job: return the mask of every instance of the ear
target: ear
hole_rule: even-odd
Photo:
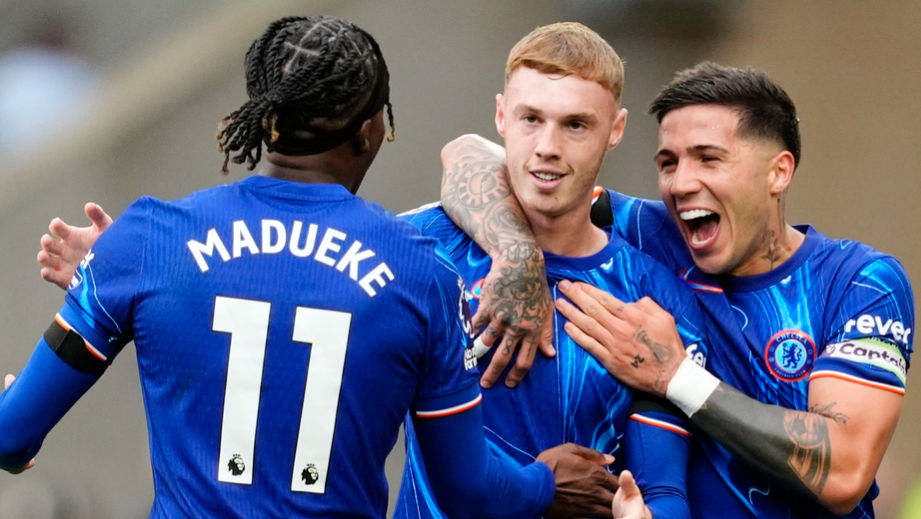
[[[795,160],[791,152],[787,150],[781,150],[772,160],[772,165],[768,177],[769,187],[771,195],[781,195],[786,191],[793,179],[795,168]]]
[[[371,134],[372,130],[371,127],[373,123],[372,119],[365,120],[353,139],[354,149],[357,155],[360,155],[368,152],[372,150],[371,139]]]
[[[609,140],[608,149],[615,148],[621,140],[623,136],[627,119],[628,111],[622,107],[616,114],[614,124],[612,128]]]
[[[504,102],[504,95],[500,93],[496,95],[496,105],[495,124],[498,132],[504,139],[505,135],[505,125]]]

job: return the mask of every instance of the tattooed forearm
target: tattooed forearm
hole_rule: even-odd
[[[491,152],[478,139],[461,139],[458,144],[451,146],[452,151],[443,153],[447,162],[442,182],[442,206],[450,218],[493,257],[522,242],[536,245],[528,223],[509,187],[504,164],[501,159]]]
[[[442,153],[445,169],[442,185],[442,206],[447,215],[493,259],[491,270],[484,282],[478,312],[488,316],[490,323],[499,322],[504,333],[512,341],[503,341],[504,352],[509,354],[518,338],[537,337],[552,315],[552,303],[546,278],[543,255],[524,214],[509,186],[504,161],[504,151],[479,137],[464,136],[446,146]],[[531,338],[529,345],[536,348],[537,341]]]
[[[787,411],[784,416],[784,427],[792,444],[792,449],[788,461],[790,467],[807,488],[811,490],[814,494],[819,495],[824,487],[830,471],[831,459],[830,441],[827,424],[823,417],[796,411]]]
[[[820,414],[792,410],[758,402],[722,382],[698,412],[693,415],[692,421],[711,437],[752,466],[771,475],[776,480],[812,499],[820,495],[828,480],[831,469],[831,445],[827,417]]]

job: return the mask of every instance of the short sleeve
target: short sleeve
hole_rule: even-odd
[[[440,247],[436,247],[436,260],[427,298],[429,316],[426,352],[413,411],[418,418],[438,417],[461,412],[479,403],[481,397],[478,384],[477,358],[472,351],[472,327],[470,310],[461,278]]]
[[[142,198],[133,204],[102,234],[79,266],[68,290],[61,316],[91,344],[107,356],[114,355],[133,338],[132,318],[136,295],[144,267],[144,252],[148,238],[149,221],[151,206],[148,198]]]
[[[843,378],[903,394],[911,354],[914,331],[914,311],[912,290],[907,276],[901,264],[892,257],[884,256],[867,263],[838,290],[840,297],[829,309],[833,314],[829,335],[816,362],[811,379],[826,376]]]

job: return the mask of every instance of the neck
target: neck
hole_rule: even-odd
[[[752,264],[745,268],[738,269],[731,274],[734,276],[748,276],[766,273],[777,268],[790,258],[799,248],[805,240],[805,235],[793,227],[784,223],[780,231],[772,230],[766,231],[762,239],[762,247],[756,260]]]
[[[365,164],[361,161],[356,161],[354,155],[350,156],[339,152],[338,148],[319,154],[302,156],[284,155],[276,153],[266,153],[266,165],[260,169],[260,174],[271,177],[294,182],[326,184],[339,184],[345,186],[352,194],[356,192],[370,163]]]
[[[529,223],[535,235],[536,241],[542,250],[562,256],[577,257],[589,256],[599,251],[608,243],[609,239],[605,232],[591,223],[589,212],[585,210],[584,214],[573,212],[565,215],[551,216],[530,213],[526,210]]]

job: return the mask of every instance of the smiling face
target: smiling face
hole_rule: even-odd
[[[532,225],[538,226],[552,219],[587,223],[592,189],[607,151],[621,140],[626,119],[626,110],[620,109],[612,93],[597,82],[570,75],[545,74],[521,65],[509,75],[504,94],[497,95],[496,126],[505,141],[510,185]]]
[[[785,225],[781,196],[792,179],[794,164],[793,156],[779,144],[764,138],[738,136],[739,114],[728,106],[701,104],[681,107],[667,113],[661,120],[659,131],[659,147],[655,157],[661,196],[678,227],[697,266],[702,270],[712,274],[751,275],[766,272],[778,265],[795,250],[798,233]]]

